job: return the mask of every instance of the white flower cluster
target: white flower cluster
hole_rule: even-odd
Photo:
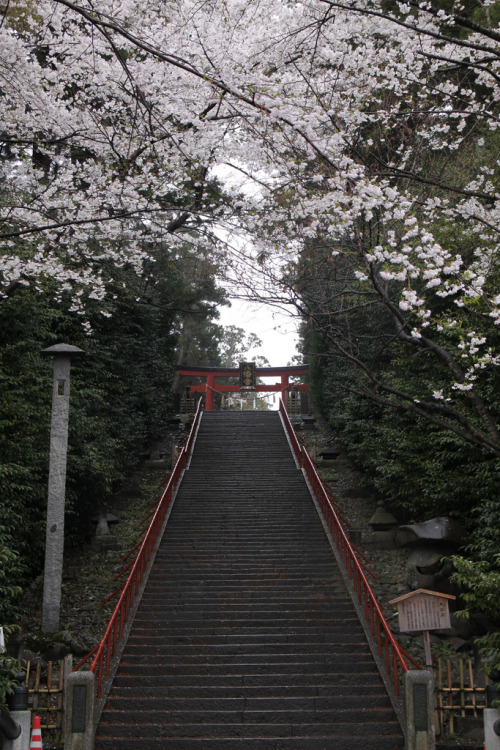
[[[500,201],[497,163],[491,156],[498,123],[500,64],[498,33],[482,33],[479,26],[454,40],[445,30],[459,21],[452,11],[437,10],[427,1],[416,9],[401,1],[397,19],[377,0],[355,4],[352,10],[312,0],[296,3],[233,0],[217,3],[102,0],[74,5],[57,0],[37,0],[36,9],[22,3],[24,20],[8,11],[1,28],[0,65],[1,163],[0,225],[4,254],[0,260],[0,295],[7,296],[14,284],[33,284],[48,276],[58,285],[58,299],[70,298],[70,310],[84,318],[86,299],[100,301],[106,317],[106,278],[124,264],[140,273],[149,255],[142,241],[168,240],[175,248],[174,226],[201,253],[209,240],[199,228],[203,220],[217,221],[221,232],[253,235],[261,257],[291,259],[318,238],[332,247],[332,255],[347,254],[357,283],[372,288],[373,270],[397,302],[414,339],[462,330],[465,381],[453,384],[456,390],[467,390],[480,371],[498,365],[486,323],[500,324],[500,297],[494,282],[498,271]],[[207,173],[239,175],[240,181],[206,217],[199,193]],[[449,167],[463,150],[463,175],[454,175]],[[470,330],[469,310],[485,325]],[[191,219],[184,226],[180,220],[185,211]]]

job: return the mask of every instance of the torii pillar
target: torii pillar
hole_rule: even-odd
[[[214,395],[215,375],[212,373],[208,373],[206,381],[206,398],[205,407],[206,411],[214,411]]]

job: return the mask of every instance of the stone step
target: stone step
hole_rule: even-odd
[[[347,646],[351,644],[359,645],[359,632],[346,633],[342,630],[335,633],[320,631],[313,634],[309,632],[302,634],[298,634],[294,632],[289,634],[277,633],[271,635],[267,633],[247,635],[232,632],[226,636],[219,633],[201,634],[188,634],[184,631],[177,635],[148,635],[146,645],[144,639],[144,634],[133,634],[129,639],[127,646],[127,653],[140,648],[171,650],[182,647],[188,649],[229,647],[233,648],[276,647],[280,648],[289,646],[294,648],[313,647],[319,649],[323,643],[330,648]]]
[[[317,620],[311,619],[307,625],[302,619],[284,621],[281,631],[274,625],[281,620],[272,620],[272,625],[268,619],[262,621],[245,619],[223,622],[219,619],[202,619],[199,623],[181,617],[176,619],[169,618],[169,622],[158,624],[146,619],[142,620],[134,620],[134,630],[130,637],[131,641],[135,638],[148,638],[157,636],[163,638],[173,637],[178,638],[204,638],[208,635],[224,638],[233,637],[244,637],[245,633],[264,636],[268,633],[272,635],[278,632],[284,643],[295,633],[312,634],[315,640],[326,640],[330,637],[338,639],[339,633],[341,637],[348,632],[356,637],[363,638],[363,632],[359,623],[354,622],[346,627],[341,618],[334,620]]]
[[[335,734],[316,737],[256,738],[247,739],[243,737],[223,738],[175,738],[163,737],[160,732],[160,737],[148,737],[147,749],[165,748],[165,750],[331,750],[336,747],[340,750],[404,750],[400,734],[396,731],[392,734],[386,733],[382,736],[371,736],[368,747],[366,736],[358,736],[351,733],[346,734],[338,729]],[[98,749],[103,750],[137,750],[137,739],[126,736],[107,738],[98,736]]]
[[[183,604],[194,607],[199,606],[210,606],[228,608],[243,607],[247,606],[249,602],[253,603],[257,612],[260,608],[267,609],[271,606],[277,607],[281,602],[288,608],[302,606],[306,607],[329,593],[334,601],[340,606],[345,602],[345,598],[340,596],[334,588],[330,591],[324,587],[316,589],[312,587],[308,590],[303,591],[300,597],[292,594],[290,590],[270,587],[267,593],[261,589],[252,590],[228,589],[219,592],[212,590],[177,591],[168,590],[161,598],[161,603],[157,604],[153,597],[149,597],[144,600],[153,608],[165,610],[171,605],[176,606]],[[197,605],[203,595],[205,599],[204,605]]]
[[[396,721],[391,721],[382,715],[380,722],[373,721],[365,723],[358,720],[342,720],[342,712],[339,712],[332,723],[300,722],[300,716],[295,715],[295,721],[291,720],[282,724],[273,722],[269,723],[259,722],[229,723],[176,723],[172,724],[157,722],[148,723],[143,721],[121,725],[103,722],[99,726],[98,738],[109,736],[119,740],[122,731],[125,737],[148,740],[155,737],[168,738],[245,738],[286,738],[299,737],[308,738],[326,736],[337,742],[338,735],[365,737],[365,743],[371,740],[373,735],[388,733],[394,737],[399,727]]]
[[[195,663],[183,661],[165,661],[149,663],[133,663],[128,660],[122,659],[120,666],[120,673],[136,677],[147,675],[158,676],[177,676],[180,672],[187,677],[206,675],[223,679],[233,675],[245,675],[245,678],[259,677],[263,679],[269,674],[274,679],[278,672],[283,682],[287,683],[286,675],[308,675],[316,677],[328,676],[334,681],[340,674],[344,674],[348,671],[352,679],[358,678],[364,680],[365,674],[377,674],[376,667],[368,654],[365,661],[361,656],[356,662],[350,654],[344,661],[337,659],[327,663],[322,659],[315,660],[311,658],[300,660],[274,659],[265,663],[260,660],[242,658],[234,662],[221,664],[211,663],[201,663],[201,658]]]
[[[333,707],[336,701],[340,701],[340,705],[347,707],[354,705],[359,701],[372,705],[386,706],[389,698],[379,683],[348,686],[340,678],[336,684],[292,685],[265,685],[249,686],[245,685],[227,686],[205,686],[198,684],[173,686],[170,682],[162,684],[160,680],[149,680],[154,686],[145,685],[142,679],[132,685],[118,678],[113,688],[113,694],[108,699],[109,705],[118,700],[134,698],[139,702],[144,698],[192,699],[196,700],[233,699],[258,700],[267,705],[268,701],[280,700],[285,701],[291,698],[324,700],[326,704],[318,703],[324,707]]]
[[[289,579],[282,575],[271,577],[264,572],[263,576],[260,580],[257,572],[251,572],[247,581],[239,571],[234,575],[229,571],[224,570],[212,572],[210,576],[205,578],[196,571],[193,573],[189,570],[185,570],[184,577],[181,570],[173,570],[166,558],[165,567],[169,569],[169,576],[167,581],[164,577],[156,576],[148,582],[147,595],[153,590],[156,594],[161,590],[166,591],[170,590],[175,591],[184,587],[193,590],[197,588],[209,591],[214,587],[223,587],[237,591],[241,591],[247,588],[264,589],[269,589],[282,587],[286,590],[295,587],[296,598],[300,596],[302,589],[306,590],[321,587],[337,592],[346,598],[346,593],[345,589],[333,570],[328,574],[314,578],[310,572],[295,576]],[[206,558],[206,565],[211,567],[209,558]]]
[[[164,625],[168,627],[175,625],[179,626],[181,622],[190,621],[193,626],[204,627],[211,626],[217,622],[223,627],[231,625],[235,628],[243,626],[250,627],[267,627],[283,619],[292,627],[305,625],[336,624],[342,624],[343,620],[340,611],[335,615],[322,611],[316,602],[314,607],[309,601],[307,611],[299,607],[295,609],[270,605],[265,608],[253,609],[248,605],[230,603],[222,609],[220,604],[209,605],[171,606],[162,608],[159,604],[156,614],[162,615],[161,619],[153,619],[143,615],[135,621],[143,628],[149,623],[154,628],[160,628]]]
[[[365,658],[369,653],[368,646],[365,653],[359,652],[359,639],[354,639],[350,642],[333,643],[289,643],[277,642],[273,644],[268,643],[214,644],[209,645],[200,643],[159,645],[128,643],[123,655],[124,662],[129,663],[134,659],[143,658],[145,664],[149,659],[156,660],[176,660],[177,657],[198,659],[205,658],[222,661],[231,660],[235,657],[249,659],[259,659],[263,656],[268,657],[276,663],[276,658],[287,662],[292,657],[314,657],[318,656],[323,659],[341,654],[348,654],[352,650],[354,658]]]
[[[210,697],[192,697],[170,696],[165,690],[165,696],[151,690],[151,695],[142,695],[140,698],[135,690],[134,695],[129,697],[118,694],[108,701],[111,722],[115,711],[125,712],[136,711],[140,713],[144,711],[178,711],[187,712],[206,711],[211,712],[221,710],[225,711],[252,712],[262,711],[272,714],[279,711],[328,711],[349,709],[359,714],[359,710],[367,711],[373,708],[375,713],[382,707],[392,711],[392,707],[388,698],[378,693],[371,695],[309,696],[299,695],[295,696],[233,697],[224,696]]]
[[[345,673],[328,670],[323,672],[289,671],[284,672],[279,668],[265,674],[261,673],[252,673],[246,670],[238,673],[212,674],[198,670],[184,670],[171,674],[156,674],[147,669],[140,673],[138,669],[133,670],[133,679],[130,679],[130,672],[121,669],[115,678],[113,686],[124,688],[132,686],[146,688],[185,688],[203,690],[216,688],[226,690],[255,688],[263,691],[276,688],[282,690],[290,687],[305,688],[310,687],[330,696],[330,691],[342,686],[344,690],[364,690],[371,686],[378,691],[382,690],[379,672],[374,668],[355,674],[349,673],[348,678]]]
[[[170,619],[179,614],[197,615],[202,618],[215,615],[225,619],[230,618],[242,619],[246,616],[252,620],[279,617],[283,617],[307,621],[312,618],[323,619],[321,618],[335,619],[335,614],[331,612],[325,612],[321,598],[317,598],[304,596],[300,599],[290,600],[284,605],[272,600],[264,603],[257,607],[247,602],[239,602],[232,599],[226,601],[223,606],[220,602],[195,602],[179,604],[151,601],[145,600],[145,606],[150,607],[150,613],[158,619]],[[350,600],[336,597],[335,602],[337,619],[342,619],[341,607],[348,605]]]
[[[121,656],[124,669],[135,666],[146,669],[150,666],[154,668],[156,672],[160,669],[164,670],[175,669],[180,666],[190,668],[219,671],[219,673],[227,673],[231,668],[240,671],[243,666],[247,669],[257,666],[260,671],[266,672],[269,668],[273,668],[277,665],[284,669],[291,665],[295,668],[303,665],[311,671],[321,671],[325,669],[331,669],[333,660],[337,662],[341,655],[350,662],[341,662],[345,669],[348,663],[352,672],[371,658],[371,652],[359,653],[354,649],[345,649],[311,651],[307,648],[301,649],[289,649],[290,653],[284,653],[267,649],[256,653],[243,650],[236,653],[215,653],[211,651],[200,649],[199,653],[184,653],[176,651],[172,653],[159,652],[155,654],[141,651],[133,654],[129,650]],[[266,659],[266,664],[262,665],[262,659]]]
[[[184,710],[168,710],[157,705],[145,710],[130,708],[126,710],[116,710],[109,705],[105,720],[101,724],[101,732],[111,725],[160,725],[171,728],[175,731],[180,724],[187,727],[200,724],[209,725],[235,725],[244,724],[264,726],[295,724],[300,720],[300,724],[330,725],[334,722],[354,725],[359,722],[360,710],[338,707],[327,709],[293,709],[253,710],[246,708],[232,711],[226,707],[213,710],[190,709]],[[363,711],[363,724],[368,725],[386,721],[391,722],[395,721],[393,708],[366,707]],[[191,730],[192,735],[196,735],[196,731]],[[295,733],[301,732],[296,729]]]

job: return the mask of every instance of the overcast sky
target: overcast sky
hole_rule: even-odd
[[[231,309],[221,305],[219,309],[221,316],[218,322],[223,325],[234,325],[244,329],[248,333],[254,332],[263,342],[263,346],[257,350],[251,352],[251,356],[264,355],[272,366],[285,366],[289,364],[292,357],[296,354],[297,330],[297,319],[286,315],[275,308],[261,304],[257,304],[233,299]]]

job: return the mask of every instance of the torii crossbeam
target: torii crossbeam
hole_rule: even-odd
[[[214,407],[214,393],[254,392],[265,391],[286,393],[290,387],[289,376],[300,376],[307,375],[309,371],[309,365],[305,365],[282,367],[255,367],[256,377],[280,377],[279,383],[271,384],[256,384],[255,388],[243,388],[236,384],[231,384],[216,382],[216,379],[231,377],[231,378],[240,377],[240,368],[206,367],[192,367],[185,365],[177,365],[178,374],[188,377],[206,378],[204,383],[190,385],[191,392],[200,392],[206,394],[205,407],[206,411],[212,411]],[[293,384],[299,391],[308,392],[309,384]]]

